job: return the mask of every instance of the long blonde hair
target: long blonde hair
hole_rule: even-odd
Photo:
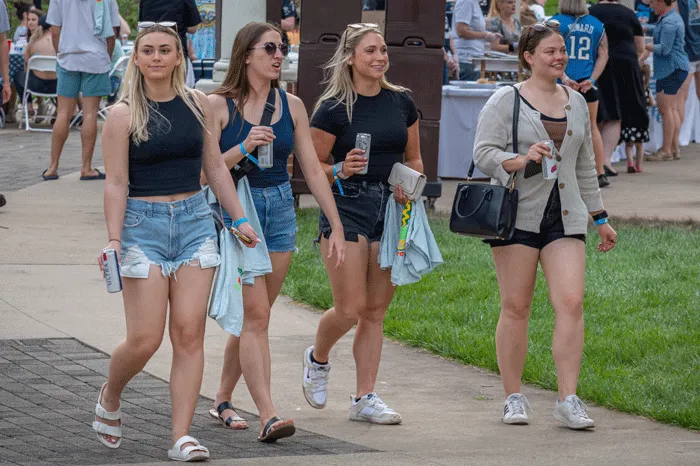
[[[128,63],[126,71],[123,79],[126,84],[123,89],[118,103],[124,103],[129,107],[131,116],[130,129],[131,140],[137,145],[149,139],[148,123],[152,116],[152,112],[157,116],[156,124],[168,124],[167,120],[148,99],[145,89],[144,77],[134,60],[138,52],[140,40],[149,33],[165,33],[175,40],[176,52],[181,59],[180,63],[173,71],[171,78],[171,84],[177,96],[179,96],[193,113],[202,127],[206,131],[206,125],[203,108],[194,91],[185,85],[186,62],[183,53],[181,39],[173,29],[157,25],[140,31],[134,43],[134,53]]]
[[[326,100],[335,99],[339,102],[335,105],[345,104],[349,121],[352,122],[352,110],[358,95],[354,87],[352,66],[348,63],[354,54],[355,49],[364,36],[370,33],[375,33],[384,36],[376,26],[370,25],[361,25],[361,27],[347,27],[342,36],[333,56],[324,67],[325,78],[323,82],[327,87],[314,106],[314,115]],[[383,75],[380,81],[381,88],[399,92],[407,92],[408,88],[392,84]]]
[[[244,107],[250,95],[251,90],[247,75],[248,66],[246,60],[252,47],[259,41],[263,34],[269,31],[278,32],[282,38],[282,31],[273,24],[261,22],[252,22],[247,24],[238,31],[233,42],[230,60],[230,64],[226,76],[220,87],[213,91],[213,94],[238,100],[234,111],[239,113],[242,120],[244,120]],[[271,82],[271,88],[279,88],[279,80],[276,79]],[[230,117],[235,118],[235,113]]]

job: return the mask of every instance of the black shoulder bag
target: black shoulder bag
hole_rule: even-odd
[[[450,230],[458,234],[489,239],[511,239],[514,233],[518,202],[518,192],[515,188],[515,171],[511,176],[507,187],[485,183],[476,183],[471,181],[475,168],[473,159],[467,177],[467,182],[458,185],[453,205],[450,221]],[[520,95],[518,89],[513,86],[516,94],[514,99],[512,125],[513,152],[518,154],[518,125],[520,105]]]
[[[237,186],[239,180],[245,176],[255,168],[258,166],[245,155],[244,158],[235,165],[231,170],[231,174],[236,185]],[[275,109],[276,89],[271,86],[259,126],[270,126],[270,125]],[[252,155],[257,157],[257,153],[258,149],[257,148],[250,153]]]

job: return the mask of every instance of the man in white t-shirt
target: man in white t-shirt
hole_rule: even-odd
[[[452,31],[455,47],[459,60],[459,80],[474,81],[480,78],[480,72],[473,67],[472,58],[483,56],[485,51],[484,42],[497,42],[502,37],[498,34],[486,31],[486,22],[478,0],[456,0],[452,20]]]
[[[69,126],[78,97],[82,95],[83,122],[81,127],[82,155],[81,180],[105,179],[105,175],[92,167],[92,160],[97,133],[97,115],[101,99],[111,93],[111,85],[109,77],[111,56],[115,43],[116,31],[120,24],[120,19],[116,0],[51,0],[46,20],[51,26],[53,46],[58,53],[57,80],[58,106],[56,120],[53,129],[50,167],[41,175],[46,180],[58,180],[58,166],[61,153],[69,132]]]

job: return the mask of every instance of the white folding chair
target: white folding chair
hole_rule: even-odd
[[[32,70],[42,72],[56,72],[57,60],[56,56],[48,56],[34,55],[28,60],[27,65],[23,96],[22,101],[25,125],[25,130],[30,131],[52,132],[52,128],[40,128],[31,126],[29,117],[28,104],[30,96],[57,98],[57,93],[50,94],[34,91],[29,88],[29,77]],[[21,120],[18,127],[22,128]]]
[[[111,93],[109,97],[111,97],[119,93],[123,85],[123,78],[131,55],[130,54],[121,57],[116,63],[109,73],[110,81],[111,86],[111,78],[115,75],[119,76],[121,79],[119,87]],[[98,115],[106,120],[108,108],[106,107],[98,111]]]

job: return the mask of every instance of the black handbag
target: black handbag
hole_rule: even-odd
[[[258,166],[246,156],[240,161],[230,171],[235,184],[237,187],[239,179],[241,179]],[[275,105],[276,91],[274,87],[272,87],[269,92],[259,126],[270,126],[271,121],[275,110]],[[257,157],[257,148],[250,154]]]
[[[453,205],[450,221],[450,230],[458,234],[488,239],[511,239],[514,233],[518,202],[518,192],[515,188],[515,172],[511,174],[508,186],[493,185],[489,183],[471,182],[475,167],[473,159],[467,175],[467,182],[458,185]],[[518,89],[513,86],[516,94],[513,107],[512,128],[513,152],[518,154],[518,126],[520,103],[520,97]]]

